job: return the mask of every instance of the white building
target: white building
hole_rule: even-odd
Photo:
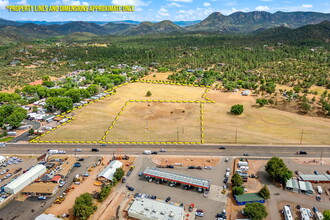
[[[133,201],[133,202],[130,207],[129,206],[128,213],[129,217],[141,220],[156,220],[154,219],[161,220],[183,220],[184,216],[184,211],[183,207],[169,204],[161,201],[149,199],[147,198],[138,198]]]
[[[32,168],[27,172],[23,174],[13,181],[4,187],[4,191],[11,194],[15,194],[22,190],[23,189],[31,183],[35,181],[37,178],[41,176],[47,171],[46,166],[38,164]]]
[[[105,179],[111,181],[112,181],[115,173],[117,169],[122,167],[123,163],[117,160],[112,161],[106,168],[105,168],[101,171],[97,178],[100,179],[104,178]]]

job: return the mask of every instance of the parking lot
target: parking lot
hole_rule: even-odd
[[[200,170],[196,169],[187,169],[187,167],[180,167],[176,166],[172,169],[168,168],[159,168],[172,172],[190,176],[200,178],[211,180],[211,188],[208,196],[204,197],[202,192],[198,192],[196,188],[188,190],[183,189],[183,185],[170,187],[169,183],[157,184],[156,181],[150,182],[143,176],[139,176],[139,173],[144,171],[148,167],[153,167],[157,166],[151,161],[152,156],[140,156],[135,163],[135,169],[131,176],[127,177],[127,184],[135,188],[134,192],[153,195],[160,199],[164,200],[169,197],[171,198],[170,202],[181,204],[182,202],[186,207],[193,203],[197,209],[202,209],[204,212],[204,219],[215,219],[215,215],[226,208],[227,199],[227,195],[222,194],[221,192],[223,188],[223,181],[226,169],[232,165],[232,159],[228,162],[224,162],[224,158],[220,163],[210,169],[204,169]]]

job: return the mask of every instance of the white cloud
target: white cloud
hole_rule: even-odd
[[[230,9],[225,9],[218,11],[221,13],[225,15],[227,15],[237,12],[246,12],[250,11],[250,9],[246,7],[247,8],[237,9],[233,7]]]
[[[260,11],[268,11],[271,9],[267,6],[257,6],[255,9],[255,10]]]
[[[57,1],[53,4],[58,5],[82,5],[87,6],[90,4],[87,2],[81,2],[77,0],[78,1],[72,0],[59,0]],[[23,1],[25,0],[21,0]]]
[[[183,6],[177,3],[173,2],[167,5],[169,7],[181,7]]]
[[[212,5],[208,2],[204,2],[203,6],[208,7]]]
[[[177,2],[183,2],[190,3],[194,0],[170,0],[168,1]]]
[[[157,11],[158,15],[162,16],[166,16],[166,17],[171,15],[169,14],[167,9],[162,7],[162,8]]]
[[[310,4],[302,4],[302,6],[300,7],[305,8],[312,8],[314,6]]]
[[[27,0],[22,0],[18,2],[15,4],[27,5],[27,3],[28,5]]]
[[[6,6],[9,5],[9,1],[7,0],[0,0],[0,9],[5,9]]]
[[[142,0],[112,0],[112,4],[117,5],[126,5],[141,6],[146,6],[150,3],[145,2]]]

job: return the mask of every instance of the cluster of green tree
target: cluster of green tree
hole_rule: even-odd
[[[117,168],[116,172],[114,174],[114,178],[118,181],[122,179],[122,178],[125,174],[124,170],[121,168]]]
[[[124,82],[125,82],[126,78],[125,76],[116,74],[102,74],[102,75],[94,77],[94,83],[102,85],[102,86],[108,88],[106,89],[111,89],[113,86],[121,84]]]
[[[85,193],[76,198],[75,203],[73,209],[73,215],[81,220],[86,220],[97,210],[97,206],[94,204],[92,195],[88,193]]]
[[[232,191],[234,195],[240,195],[244,194],[243,181],[242,177],[238,174],[236,173],[232,176],[231,180],[232,186],[233,186]]]
[[[243,210],[245,216],[252,220],[261,220],[267,217],[268,215],[267,211],[264,205],[260,203],[248,203]]]
[[[288,169],[283,160],[277,157],[273,157],[267,162],[266,167],[266,171],[269,175],[270,179],[275,182],[282,183],[280,184],[285,184],[292,176],[292,172]]]
[[[19,94],[13,93],[6,93],[2,92],[4,93],[0,93],[0,102],[9,103],[16,103],[21,100],[21,96]]]
[[[125,174],[124,170],[121,168],[117,168],[116,172],[114,173],[113,182],[112,180],[112,185],[107,185],[103,187],[102,188],[99,194],[99,196],[98,200],[101,202],[105,200],[110,193],[112,188],[113,187],[120,181]]]
[[[2,127],[7,123],[11,126],[15,127],[19,127],[21,122],[26,118],[27,111],[24,109],[15,105],[4,105],[0,107],[0,127]]]
[[[330,92],[329,94],[327,90],[325,90],[323,94],[321,96],[320,103],[322,104],[322,108],[326,113],[329,117],[330,115]]]
[[[46,101],[46,108],[51,111],[55,109],[57,109],[63,111],[68,111],[68,110],[73,108],[73,102],[71,98],[67,97],[49,97]]]
[[[324,210],[323,214],[324,218],[324,220],[330,220],[330,210]]]

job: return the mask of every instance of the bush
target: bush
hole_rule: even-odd
[[[102,202],[107,198],[110,193],[112,188],[111,185],[108,185],[103,187],[102,188],[100,192],[98,201],[99,200],[101,202]]]
[[[122,179],[122,178],[125,174],[124,170],[121,168],[117,168],[116,172],[114,174],[114,179],[115,177],[117,181],[118,179],[118,181]]]
[[[233,187],[232,191],[234,195],[240,195],[244,194],[244,188],[241,186],[237,186]]]
[[[232,106],[230,111],[232,114],[239,115],[243,113],[244,109],[243,105],[237,104],[233,106]]]
[[[248,203],[243,210],[245,215],[250,219],[253,220],[261,220],[267,217],[268,214],[264,205],[260,203]]]
[[[231,180],[231,184],[232,182],[233,186],[242,186],[243,182],[243,180],[241,176],[239,174],[235,173],[232,177]]]
[[[147,91],[146,96],[149,97],[153,94],[149,91]]]
[[[256,101],[257,105],[258,103],[260,107],[262,107],[267,104],[268,104],[268,100],[264,98],[260,99],[258,98]]]
[[[268,185],[264,185],[263,187],[259,192],[260,196],[261,196],[266,200],[270,198],[270,192],[267,186]]]

